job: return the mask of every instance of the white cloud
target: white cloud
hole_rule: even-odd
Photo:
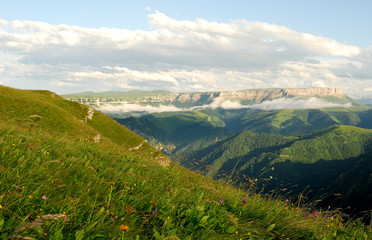
[[[171,106],[166,106],[162,105],[158,107],[148,105],[144,106],[135,104],[123,103],[121,104],[115,105],[109,104],[105,104],[99,107],[98,106],[98,110],[103,112],[106,113],[120,113],[141,112],[151,113],[168,112],[173,112],[190,110],[192,109],[186,109],[178,108],[174,106],[170,105]]]
[[[146,105],[146,106],[135,104],[128,103],[110,104],[105,103],[98,107],[98,110],[107,113],[119,113],[146,114],[166,112],[174,112],[191,111],[197,109],[203,109],[210,108],[215,109],[219,108],[224,109],[252,109],[269,110],[292,109],[314,109],[336,107],[350,107],[353,105],[351,103],[341,104],[333,103],[320,99],[314,97],[306,99],[300,99],[295,97],[293,98],[281,98],[250,105],[243,105],[238,101],[225,100],[222,98],[217,98],[210,104],[200,106],[185,108],[180,108],[173,105],[164,105],[156,106]]]
[[[313,97],[308,99],[288,98],[282,98],[276,99],[269,101],[265,101],[261,103],[252,105],[248,108],[266,110],[289,109],[316,109],[320,108],[341,107],[351,107],[352,105],[351,103],[341,104],[333,103]]]
[[[21,89],[26,81],[32,86],[46,88],[60,93],[90,90],[101,91],[111,88],[126,89],[166,89],[174,91],[192,91],[233,90],[247,88],[282,87],[314,87],[318,86],[341,87],[347,93],[360,93],[372,80],[372,48],[362,49],[356,46],[345,45],[332,39],[298,32],[283,26],[273,24],[240,20],[227,23],[214,22],[201,19],[180,21],[169,17],[162,12],[152,12],[148,16],[152,30],[132,30],[112,28],[88,28],[66,25],[54,25],[41,22],[0,20],[0,76],[3,81]],[[44,82],[39,84],[41,78]]]

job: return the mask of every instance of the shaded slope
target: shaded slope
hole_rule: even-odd
[[[251,186],[251,180],[255,180],[255,184],[259,189],[265,187],[266,191],[273,190],[283,193],[288,191],[295,195],[300,193],[307,188],[307,197],[311,200],[318,200],[327,197],[325,204],[332,202],[331,205],[346,208],[349,213],[355,216],[362,211],[372,211],[370,203],[371,197],[369,190],[372,186],[370,173],[372,170],[371,159],[372,147],[372,130],[348,126],[334,126],[309,135],[297,138],[277,135],[270,135],[262,133],[253,133],[247,130],[223,142],[211,146],[207,149],[197,152],[193,158],[181,163],[187,167],[196,169],[211,177],[218,178],[233,177],[239,184]],[[336,193],[342,193],[341,200],[334,202],[331,196]],[[364,199],[358,202],[354,199]],[[200,160],[196,160],[196,155]]]
[[[181,112],[157,113],[151,114],[138,118],[132,117],[124,119],[115,119],[120,123],[126,126],[136,133],[144,137],[167,153],[174,153],[175,148],[179,152],[182,148],[186,147],[189,149],[199,149],[230,135],[230,133],[224,128],[225,124],[218,118],[199,111],[194,111],[190,112]]]

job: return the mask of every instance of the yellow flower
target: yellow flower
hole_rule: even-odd
[[[0,210],[2,207],[2,205],[0,205]]]
[[[120,225],[119,227],[121,230],[125,232],[129,232],[129,227],[126,225]]]
[[[32,198],[32,196],[30,195],[27,197]]]

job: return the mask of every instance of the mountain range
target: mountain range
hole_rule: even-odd
[[[111,104],[128,103],[145,105],[147,104],[155,106],[164,105],[172,105],[181,108],[187,108],[206,105],[210,104],[214,102],[235,101],[245,105],[264,102],[262,101],[284,98],[291,98],[295,97],[304,98],[317,97],[331,102],[342,103],[347,103],[351,102],[358,103],[344,95],[342,89],[336,88],[295,88],[291,89],[269,88],[267,89],[251,89],[235,91],[196,92],[192,93],[175,93],[163,90],[149,91],[140,91],[136,90],[125,92],[111,91],[95,93],[97,92],[87,92],[65,95],[63,95],[66,99],[79,101],[79,103],[100,105],[101,104]]]

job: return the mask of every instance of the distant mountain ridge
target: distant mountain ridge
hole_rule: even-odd
[[[87,104],[115,103],[124,102],[136,104],[165,105],[173,105],[177,107],[189,107],[200,106],[213,103],[215,101],[221,102],[226,101],[237,101],[245,105],[257,103],[260,103],[266,100],[271,100],[279,98],[293,98],[291,97],[306,98],[315,97],[325,99],[330,102],[345,103],[352,102],[352,100],[346,96],[341,88],[269,88],[265,89],[250,89],[234,91],[195,92],[185,93],[175,93],[163,90],[147,91],[130,91],[126,92],[112,91],[98,93],[92,92],[87,92],[65,95],[62,96],[65,98]]]

